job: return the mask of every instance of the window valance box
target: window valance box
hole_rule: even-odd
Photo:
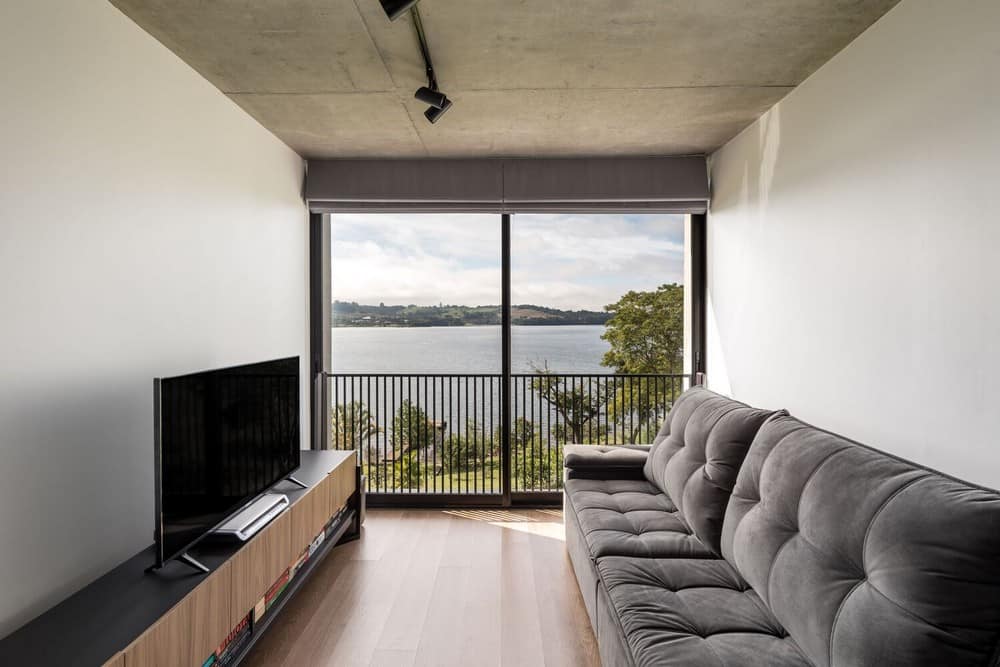
[[[639,212],[702,213],[707,210],[709,195],[708,171],[704,155],[675,157],[467,159],[338,159],[309,161],[306,182],[306,197],[313,212],[389,212],[393,211],[454,212]]]

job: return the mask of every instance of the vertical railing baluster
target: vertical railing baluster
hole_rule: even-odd
[[[334,394],[333,402],[334,418],[336,427],[335,432],[332,437],[333,443],[333,449],[341,449],[340,444],[341,439],[340,435],[343,425],[341,422],[342,416],[339,410],[339,397],[338,388],[339,378],[335,377],[331,379],[334,387],[333,396]]]
[[[492,386],[493,381],[487,374],[479,378],[481,391],[483,392],[483,402],[482,406],[483,416],[482,449],[483,457],[479,464],[482,468],[483,472],[483,493],[487,493],[486,475],[489,474],[492,480],[493,475],[488,469],[487,462],[489,459],[489,448],[488,435],[490,426],[490,422],[493,418],[493,405],[486,402],[487,384]],[[491,414],[488,419],[485,413],[488,407]]]
[[[407,376],[406,391],[407,411],[407,436],[409,440],[414,439],[414,426],[413,422],[414,414],[413,387],[413,376]],[[408,484],[409,490],[412,492],[414,488],[413,477],[414,470],[412,453],[413,443],[409,442],[410,455],[407,456]],[[416,459],[419,468],[419,453],[418,451]],[[419,488],[419,469],[418,472],[417,488]]]
[[[356,431],[356,420],[354,400],[354,376],[349,376],[350,384],[349,389],[347,383],[347,379],[345,379],[345,401],[349,416],[348,420],[349,424],[349,437],[346,438],[348,447],[352,446],[356,443],[353,442]]]
[[[538,396],[538,411],[539,415],[538,434],[539,445],[542,446],[541,428],[543,428],[541,423],[543,419],[542,414],[542,397],[539,391]],[[549,466],[550,473],[549,476],[549,487],[553,484],[551,472],[552,468],[552,445],[546,444],[547,459]],[[533,428],[533,438],[535,432]],[[556,460],[560,460],[558,456]]]
[[[512,386],[510,392],[512,403],[510,414],[510,418],[514,422],[507,425],[511,435],[509,440],[510,444],[510,450],[509,454],[511,461],[511,488],[516,491],[521,484],[518,479],[522,472],[523,465],[519,464],[519,460],[515,429],[517,409],[518,383],[519,378],[516,376],[511,376]]]
[[[390,482],[388,477],[389,471],[389,466],[393,464],[389,449],[391,445],[390,426],[387,418],[388,412],[388,399],[389,393],[387,385],[388,377],[382,376],[382,408],[381,412],[382,432],[382,440],[381,477],[380,486],[388,493],[391,489]]]
[[[635,425],[635,386],[634,377],[629,377],[629,387],[628,392],[629,404],[629,408],[628,412],[629,416],[629,432],[626,440],[626,444],[634,444],[636,432]]]
[[[524,491],[537,491],[539,481],[536,477],[538,461],[541,461],[542,445],[540,442],[536,443],[533,437],[527,447],[531,453],[528,458],[526,465],[524,465],[525,473],[525,480]],[[527,417],[528,411],[527,405],[530,399],[528,396],[528,382],[521,382],[521,410],[522,414],[521,418],[522,424]]]
[[[440,431],[437,416],[437,376],[431,377],[431,406],[433,430],[433,447],[432,474],[432,486],[433,492],[437,493],[437,463],[439,443],[438,438]]]
[[[643,435],[643,429],[648,430],[648,424],[650,412],[648,402],[648,380],[640,377],[638,389],[638,395],[640,415],[640,432],[638,436],[638,442],[644,442],[649,439]],[[643,392],[645,388],[647,403],[643,403]],[[645,419],[642,418],[645,414]]]
[[[615,440],[614,444],[621,444],[624,439],[623,437],[624,421],[619,414],[616,425],[617,426]],[[621,387],[623,387],[623,383],[619,383],[620,376],[616,376],[615,379],[614,395],[616,401],[621,394]]]
[[[474,375],[471,379],[472,385],[472,417],[473,425],[472,440],[473,462],[473,470],[472,468],[474,493],[479,493],[479,483],[478,472],[475,458],[478,452],[478,434],[479,428],[478,419],[477,404],[478,390],[476,382],[477,379]]]
[[[400,438],[396,431],[397,424],[395,419],[396,393],[396,385],[397,377],[392,374],[389,378],[390,387],[387,405],[387,411],[385,417],[387,424],[389,438],[388,447],[390,448],[392,483],[392,489],[395,491],[401,491],[403,486],[403,478],[398,456],[396,449],[396,445]],[[398,489],[396,481],[398,475]],[[401,428],[401,421],[399,425]]]
[[[533,477],[533,472],[532,468],[537,458],[536,450],[534,440],[525,442],[525,459],[522,463],[524,483],[522,491],[530,491],[534,490],[536,481]],[[527,420],[528,410],[528,382],[522,381],[521,386],[521,423],[523,424]]]
[[[363,443],[359,442],[359,454],[360,459],[363,463],[363,468],[369,480],[371,476],[371,421],[371,376],[363,376],[365,401],[364,405],[366,413],[362,416],[365,421],[362,425],[364,429],[364,434]]]
[[[480,405],[481,420],[480,429],[480,454],[478,464],[482,486],[479,493],[486,494],[486,468],[485,464],[486,458],[486,430],[487,426],[486,413],[486,376],[479,376],[481,402]]]
[[[594,405],[593,399],[594,401],[592,383],[593,377],[588,375],[587,382],[587,393],[586,400],[589,405]],[[587,439],[588,443],[593,443],[593,417],[587,422]],[[601,404],[597,403],[598,411],[598,417],[600,405]]]
[[[447,453],[448,459],[446,468],[447,470],[448,490],[450,493],[454,491],[453,479],[454,469],[454,447],[455,437],[453,425],[453,413],[454,409],[453,400],[453,377],[448,375],[448,400],[449,404],[448,413],[448,429],[450,444]]]
[[[490,493],[495,493],[494,472],[494,455],[493,457],[495,443],[494,438],[495,421],[494,398],[494,385],[495,377],[489,376],[489,406],[490,410],[489,425],[489,451],[488,455],[489,465]]]
[[[606,376],[602,376],[599,380],[599,396],[602,407],[603,417],[603,421],[599,428],[597,444],[601,444],[601,439],[603,435],[603,445],[608,445],[608,436],[610,425],[611,407],[610,403],[611,399],[608,388],[608,380]]]
[[[456,378],[456,400],[458,443],[458,459],[457,466],[458,472],[457,481],[459,493],[467,493],[468,487],[467,471],[468,467],[467,456],[467,423],[468,419],[467,408],[467,388],[466,381],[462,375]],[[464,412],[462,406],[466,406]]]
[[[426,382],[426,376],[424,379],[424,396],[422,402],[420,398],[420,378],[417,378],[417,396],[418,416],[420,420],[417,425],[420,436],[419,442],[423,451],[423,464],[418,470],[418,490],[426,493],[428,486],[427,481],[427,449],[429,445],[427,429],[428,423],[428,416],[426,411],[423,406],[427,401]],[[419,464],[421,452],[417,451],[417,458]]]
[[[556,409],[555,420],[555,427],[552,426],[552,412],[555,406],[553,406],[551,402],[546,401],[547,405],[545,407],[545,416],[549,423],[549,427],[545,431],[546,447],[552,447],[552,434],[559,429],[559,411]],[[559,447],[559,438],[556,438],[556,446]]]

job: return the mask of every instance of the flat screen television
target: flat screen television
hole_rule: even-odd
[[[156,567],[162,567],[168,560],[186,556],[186,551],[237,511],[296,470],[300,466],[299,381],[299,357],[293,357],[154,380],[154,409],[156,481]]]

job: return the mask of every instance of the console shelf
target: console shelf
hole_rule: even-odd
[[[306,579],[337,542],[359,534],[358,516],[359,500],[355,452],[303,450],[300,469],[294,475],[308,486],[306,490],[286,482],[274,489],[289,496],[291,506],[245,544],[202,542],[192,553],[212,571],[201,575],[182,563],[172,562],[156,572],[145,572],[156,558],[152,545],[5,638],[0,641],[0,664],[29,664],[38,666],[201,667],[249,615],[251,631],[232,651],[226,665],[236,665]],[[282,592],[263,615],[261,601],[290,570],[295,571]],[[322,532],[325,538],[297,570],[294,565]]]

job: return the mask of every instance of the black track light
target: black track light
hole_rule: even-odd
[[[417,0],[379,0],[390,19],[394,19],[409,9],[420,50],[425,66],[428,84],[417,89],[414,98],[430,106],[424,113],[425,118],[432,124],[436,123],[440,118],[452,105],[452,101],[439,89],[420,13],[416,6]]]
[[[441,109],[449,102],[447,96],[441,92],[426,86],[418,88],[414,96],[416,99],[437,109]]]
[[[425,118],[432,124],[436,123],[445,112],[452,106],[452,102],[447,97],[443,96],[443,105],[440,107],[432,106],[425,111],[424,114]]]
[[[394,21],[416,4],[419,0],[380,0],[381,6],[390,20]]]

